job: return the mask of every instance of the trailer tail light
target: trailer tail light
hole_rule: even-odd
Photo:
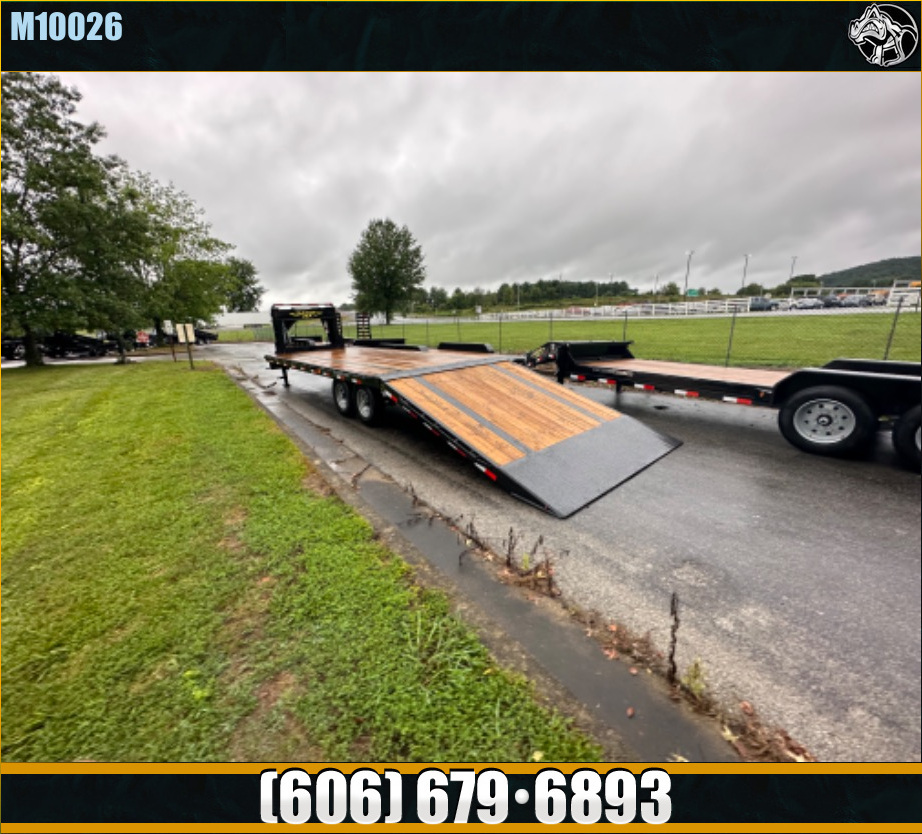
[[[746,405],[753,405],[753,400],[746,398],[742,398],[728,397],[726,396],[722,398],[722,401],[735,404]]]
[[[497,475],[489,469],[479,463],[475,463],[476,468],[483,472],[487,477],[493,481],[497,481]]]

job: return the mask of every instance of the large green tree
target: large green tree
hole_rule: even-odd
[[[236,257],[229,257],[227,261],[228,275],[227,297],[225,307],[227,312],[249,312],[258,310],[260,302],[265,290],[257,280],[257,271],[254,265],[248,260]]]
[[[117,332],[153,325],[161,335],[165,320],[186,321],[208,320],[222,308],[257,303],[263,290],[255,281],[255,267],[245,260],[227,257],[232,247],[214,236],[199,207],[185,194],[142,173],[131,171],[121,159],[97,156],[95,146],[105,134],[99,124],[84,125],[73,117],[81,94],[53,77],[31,73],[4,73],[2,77],[2,307],[4,332],[24,336],[28,363],[41,364],[40,336],[57,330],[98,329]]]
[[[425,278],[424,257],[420,246],[406,226],[399,227],[389,219],[373,219],[363,232],[359,243],[349,258],[348,267],[352,279],[357,309],[373,313],[383,313],[389,324],[395,311],[407,304],[412,298],[414,289],[421,286]]]
[[[72,118],[81,95],[52,76],[29,73],[3,73],[2,80],[2,329],[24,335],[27,363],[41,364],[38,340],[42,334],[56,330],[94,327],[109,322],[110,316],[127,313],[130,298],[141,289],[136,275],[126,266],[131,260],[143,257],[148,243],[148,220],[135,196],[116,187],[123,166],[118,159],[97,157],[93,149],[105,133],[98,124],[85,125]]]
[[[210,319],[226,302],[231,273],[225,259],[232,246],[214,237],[201,209],[190,197],[170,184],[165,185],[145,173],[127,172],[125,188],[139,195],[150,220],[151,247],[147,257],[136,265],[147,290],[143,306],[147,321],[153,324],[158,334],[162,335],[164,321],[193,321]]]

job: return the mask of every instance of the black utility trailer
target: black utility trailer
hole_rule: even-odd
[[[356,416],[368,425],[378,422],[387,406],[398,406],[490,480],[518,498],[559,517],[568,516],[647,467],[677,446],[677,442],[618,412],[527,369],[519,357],[496,355],[488,345],[444,343],[434,350],[394,340],[368,338],[344,339],[339,313],[330,304],[285,304],[272,306],[276,353],[266,356],[270,368],[281,370],[286,387],[289,371],[296,370],[331,379],[334,405],[343,416]]]
[[[617,392],[628,389],[667,393],[690,398],[698,397],[739,404],[765,406],[779,410],[779,430],[788,441],[802,450],[821,455],[842,455],[862,451],[872,442],[882,420],[891,422],[893,443],[901,458],[917,469],[920,465],[920,401],[922,397],[922,380],[919,363],[860,359],[836,359],[823,366],[792,371],[727,367],[638,359],[631,353],[629,341],[549,342],[528,354],[525,362],[534,369],[553,362],[558,381],[593,382],[612,385]]]

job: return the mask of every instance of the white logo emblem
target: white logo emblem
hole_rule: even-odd
[[[909,58],[913,53],[918,43],[918,32],[915,21],[905,9],[891,4],[872,4],[866,8],[861,17],[850,22],[848,32],[849,39],[857,46],[868,62],[884,67],[895,65]]]

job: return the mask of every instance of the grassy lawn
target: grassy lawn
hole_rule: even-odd
[[[443,341],[487,342],[500,352],[522,354],[552,340],[632,340],[634,354],[642,358],[725,365],[729,348],[729,365],[793,368],[820,365],[838,357],[884,359],[894,317],[891,312],[878,314],[792,315],[770,314],[738,317],[734,326],[730,317],[710,318],[635,319],[602,321],[556,320],[469,322],[449,320],[372,327],[374,337],[404,338],[408,343],[434,346]],[[898,318],[888,358],[919,362],[922,342],[919,312],[902,312]],[[271,327],[257,330],[221,332],[222,341],[272,340]],[[354,337],[354,326],[345,324],[345,336]]]
[[[222,373],[203,363],[194,371],[172,361],[136,364],[11,370],[3,375],[2,758],[6,761],[528,761],[539,751],[547,761],[597,760],[601,749],[539,704],[529,682],[500,670],[474,634],[454,618],[444,596],[416,585],[408,565],[378,544],[369,525],[335,497],[325,495],[296,446]]]

